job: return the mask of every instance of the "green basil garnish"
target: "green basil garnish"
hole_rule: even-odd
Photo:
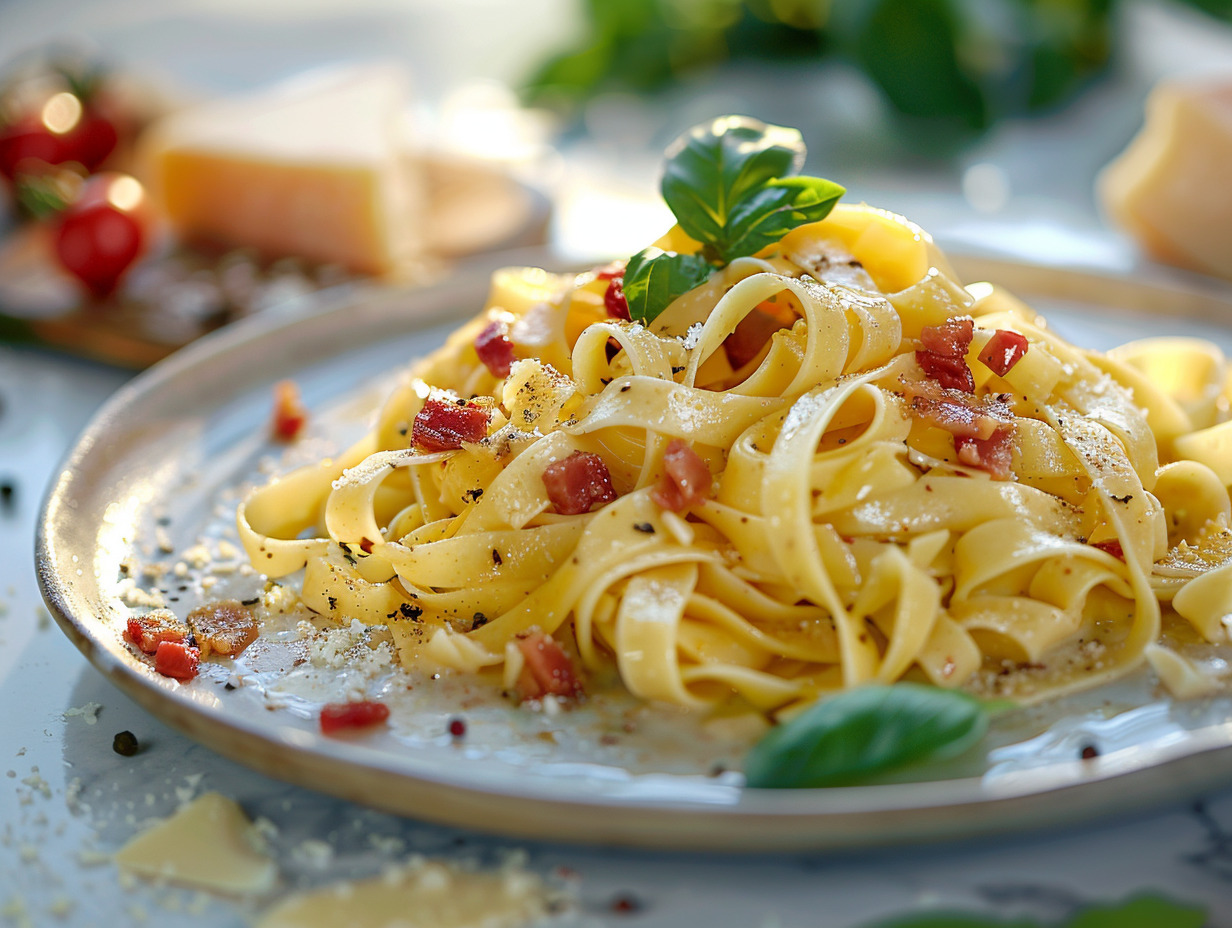
[[[701,256],[670,253],[656,248],[648,248],[634,256],[628,261],[623,277],[623,290],[629,309],[631,319],[649,323],[677,298],[705,281],[711,270],[709,263]]]
[[[676,298],[704,281],[711,270],[761,250],[798,226],[825,218],[846,190],[838,184],[820,178],[796,176],[804,162],[805,148],[798,130],[768,125],[747,117],[725,116],[687,131],[668,148],[662,187],[663,197],[684,232],[703,245],[700,255],[680,255],[649,249],[631,258],[622,283],[632,319],[646,323],[654,319]]]
[[[770,730],[748,755],[744,765],[747,786],[765,788],[825,787],[857,784],[879,774],[911,764],[954,756],[980,739],[987,729],[988,713],[979,701],[964,693],[921,684],[901,683],[889,686],[867,684],[823,700],[787,722]]]

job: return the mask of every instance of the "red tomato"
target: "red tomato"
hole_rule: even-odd
[[[64,162],[62,137],[55,135],[38,121],[26,119],[14,123],[0,130],[0,174],[14,181],[19,174],[42,170],[47,165],[59,164]]]
[[[118,141],[117,129],[109,119],[87,107],[72,127],[63,132],[56,132],[36,115],[25,116],[0,130],[0,173],[12,180],[22,173],[42,174],[47,167],[77,162],[90,173],[99,167],[114,150]]]
[[[63,267],[79,279],[95,297],[103,297],[113,292],[126,272],[142,252],[147,237],[144,210],[144,193],[138,181],[126,175],[105,173],[93,176],[84,185],[81,196],[61,214],[55,237],[56,256]]]

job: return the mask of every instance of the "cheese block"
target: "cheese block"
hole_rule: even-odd
[[[180,238],[253,248],[269,257],[294,256],[340,265],[364,274],[391,274],[418,252],[423,205],[419,169],[404,155],[409,82],[399,67],[376,66],[338,67],[311,72],[252,95],[186,108],[163,119],[146,133],[141,158],[143,177]]]
[[[1232,75],[1221,80],[1160,84],[1147,99],[1145,125],[1126,150],[1103,171],[1098,180],[1099,196],[1110,217],[1136,238],[1146,252],[1158,260],[1232,279],[1232,184],[1227,183],[1232,157]]]
[[[540,923],[552,908],[549,893],[539,876],[513,864],[497,870],[483,871],[446,862],[414,858],[405,867],[389,869],[379,877],[354,882],[346,881],[319,889],[290,895],[261,916],[256,928],[385,928],[519,928]]]
[[[239,896],[267,893],[274,885],[277,877],[276,864],[254,846],[250,822],[234,801],[212,791],[202,795],[170,817],[130,840],[115,856],[116,863],[125,870],[146,877],[165,880],[201,890]]]

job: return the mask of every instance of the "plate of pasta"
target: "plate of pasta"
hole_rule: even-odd
[[[669,152],[663,192],[680,223],[631,259],[560,273],[542,252],[424,290],[355,292],[298,320],[255,320],[214,335],[141,376],[104,406],[73,451],[46,501],[37,552],[44,593],[56,619],[92,662],[147,708],[222,753],[275,775],[411,815],[520,835],[653,846],[752,849],[840,846],[1028,827],[1108,811],[1213,784],[1232,771],[1229,624],[1232,620],[1232,391],[1223,350],[1232,347],[1232,297],[1216,288],[947,256],[920,227],[884,209],[840,202],[842,187],[801,174],[799,134],[735,116],[688,132]]]

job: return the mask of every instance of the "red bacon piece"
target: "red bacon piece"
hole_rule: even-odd
[[[126,624],[127,638],[145,654],[155,654],[161,642],[186,643],[190,633],[189,627],[168,610],[155,610],[142,615],[129,617]]]
[[[163,639],[158,645],[154,655],[154,668],[159,674],[185,682],[194,678],[198,673],[200,654],[199,649],[183,643]]]
[[[996,375],[1003,376],[1017,364],[1027,352],[1029,343],[1025,336],[1015,331],[997,329],[978,355],[978,359]]]
[[[664,454],[664,464],[665,472],[651,492],[651,497],[660,508],[680,512],[703,501],[711,494],[712,476],[706,464],[691,447],[679,439],[672,439],[668,444]]]
[[[974,324],[971,317],[958,317],[949,319],[939,326],[927,326],[922,329],[920,337],[921,348],[916,351],[916,359],[926,376],[948,389],[971,393],[975,390],[974,378],[964,358],[973,338]]]
[[[973,393],[975,388],[973,374],[963,357],[950,357],[920,350],[916,350],[916,359],[926,376],[948,389],[960,390],[967,393]]]
[[[1011,474],[1013,430],[1007,426],[999,426],[988,439],[956,436],[954,440],[958,459],[962,464],[984,470],[996,479],[1007,479]]]
[[[369,727],[386,721],[391,713],[388,706],[378,701],[365,700],[343,703],[326,704],[321,710],[319,717],[319,723],[322,733],[331,734],[346,730]]]
[[[509,339],[507,324],[494,319],[476,337],[474,347],[480,360],[495,377],[503,378],[507,376],[515,359],[513,342]]]
[[[207,604],[190,612],[186,618],[203,656],[208,657],[212,652],[227,657],[237,657],[257,638],[258,632],[257,624],[248,608],[236,600],[224,600]]]
[[[298,437],[307,421],[308,413],[301,401],[298,385],[292,380],[283,380],[274,385],[274,410],[271,428],[273,436],[277,441],[290,442]]]
[[[973,337],[974,329],[974,321],[970,316],[950,318],[939,326],[926,326],[921,330],[920,341],[922,350],[947,357],[965,357]]]
[[[486,437],[489,414],[484,408],[461,401],[451,401],[429,398],[413,420],[411,437],[413,446],[423,451],[432,452],[458,450],[464,442],[477,442]]]
[[[985,440],[991,439],[995,431],[1008,423],[993,404],[965,403],[945,399],[933,400],[923,397],[915,397],[912,401],[912,409],[919,415],[958,438]]]
[[[543,471],[542,478],[548,497],[557,513],[568,515],[574,515],[589,512],[594,505],[602,506],[616,499],[617,495],[612,485],[609,469],[601,457],[593,453],[576,451],[568,457],[548,465]]]
[[[522,700],[540,699],[547,695],[570,698],[582,695],[583,689],[570,658],[550,635],[541,631],[535,631],[516,641],[524,661],[522,670],[517,681],[518,693]]]
[[[615,277],[610,280],[604,296],[604,302],[607,313],[610,317],[625,320],[631,319],[628,303],[623,291],[623,277]]]
[[[1123,561],[1126,559],[1123,547],[1119,540],[1113,539],[1104,541],[1091,543],[1091,546],[1102,550]]]
[[[772,335],[777,331],[791,326],[797,318],[793,312],[768,301],[758,305],[743,318],[723,343],[729,363],[733,369],[738,370],[758,355]]]

